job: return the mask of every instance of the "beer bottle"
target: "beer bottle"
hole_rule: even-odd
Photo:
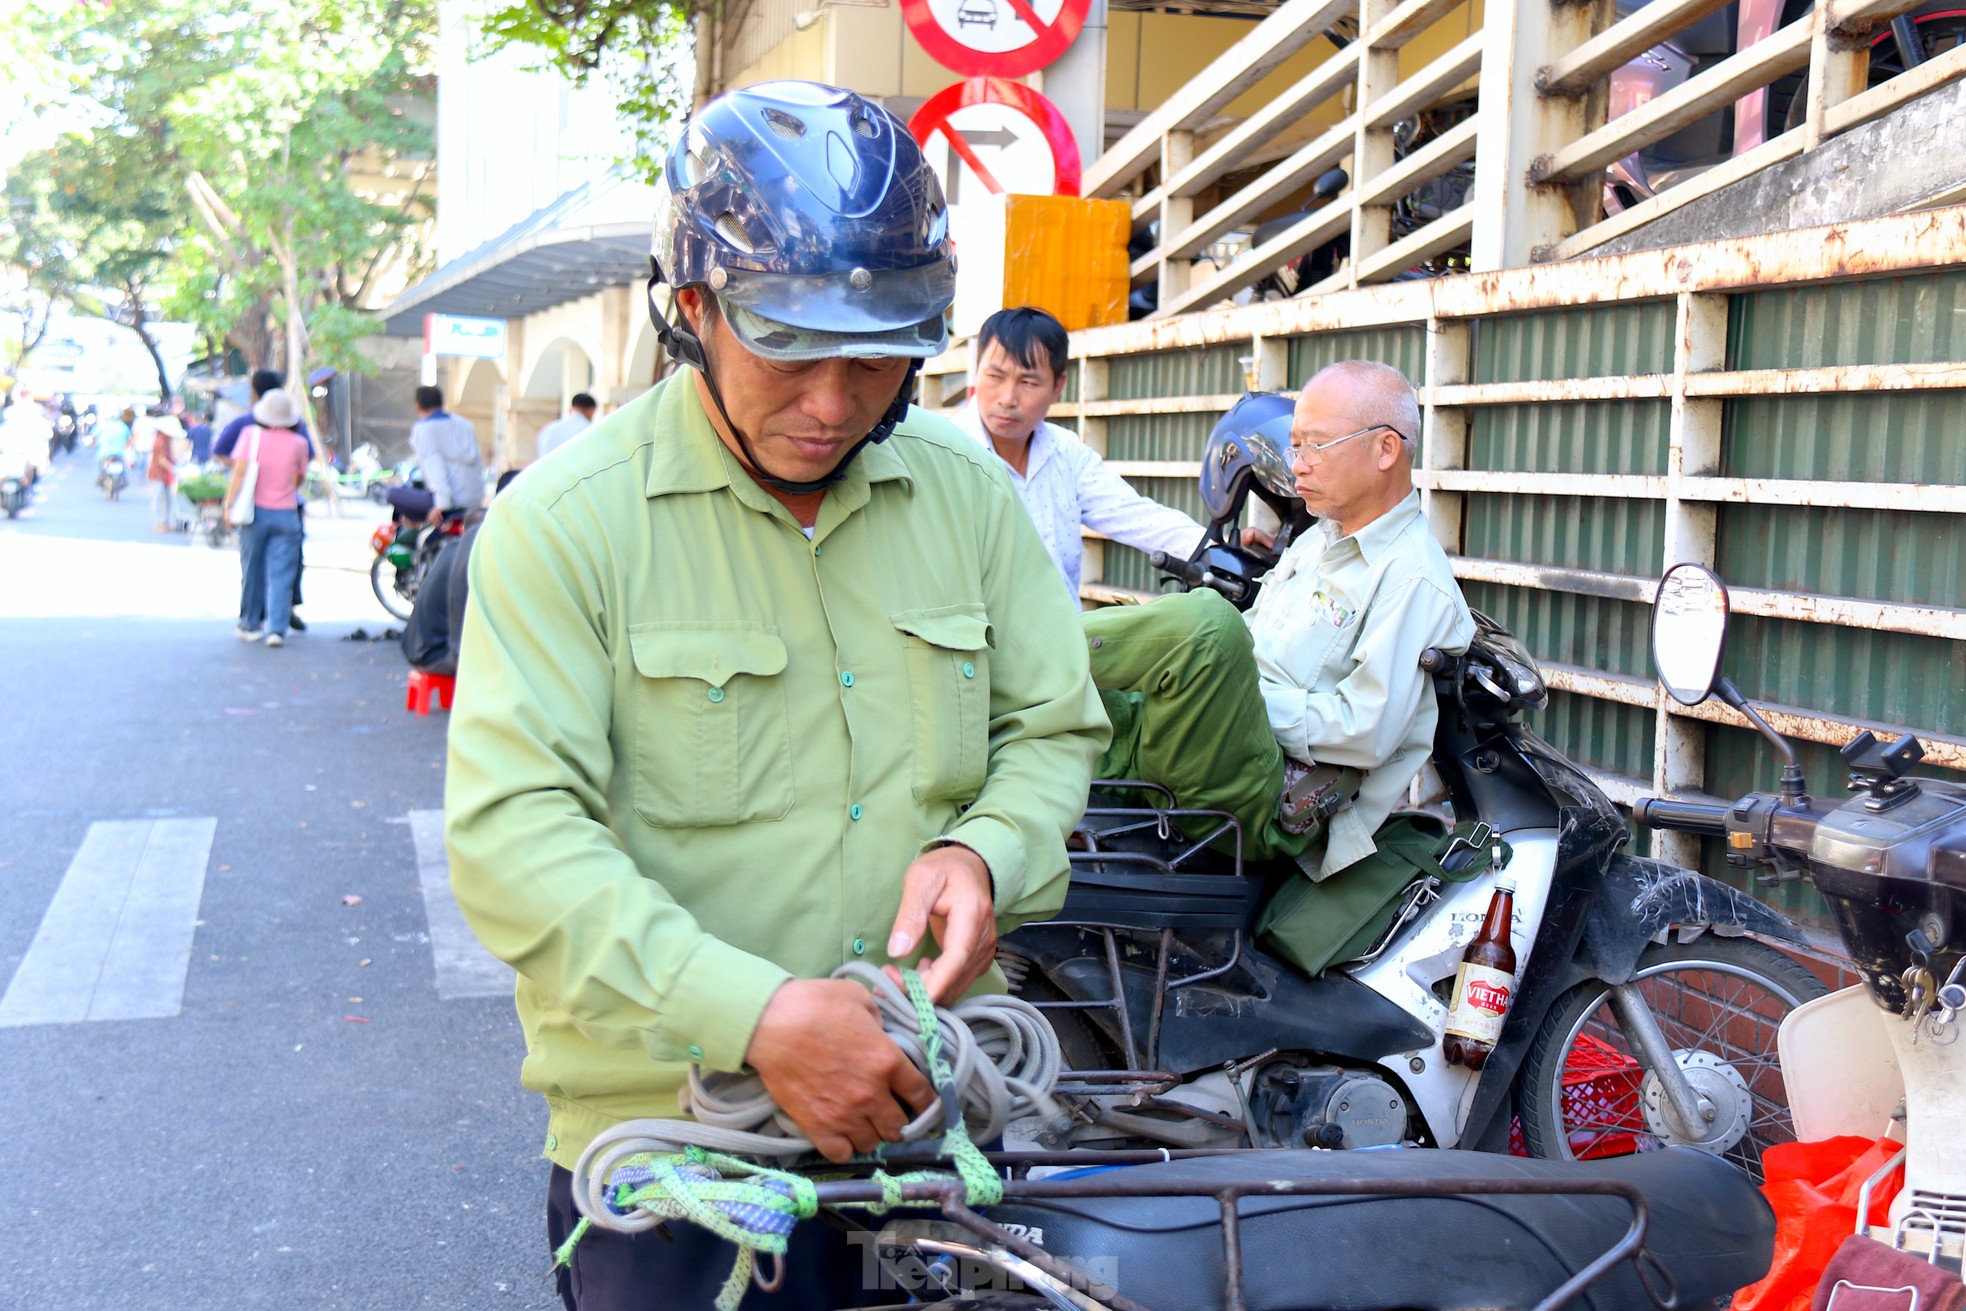
[[[1514,879],[1506,876],[1496,878],[1491,902],[1481,928],[1467,948],[1457,976],[1447,1021],[1443,1053],[1448,1062],[1480,1071],[1498,1039],[1515,988],[1516,956],[1511,943]]]

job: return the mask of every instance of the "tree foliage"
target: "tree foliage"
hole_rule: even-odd
[[[377,326],[362,310],[387,271],[424,267],[423,221],[428,215],[430,48],[435,36],[435,0],[245,0],[233,9],[198,0],[97,0],[83,5],[43,0],[24,23],[45,50],[58,53],[58,74],[87,115],[50,148],[30,156],[8,177],[12,235],[4,254],[51,290],[88,311],[91,288],[116,292],[125,321],[161,311],[194,321],[212,342],[230,345],[253,364],[284,364],[291,372],[316,359],[344,368],[364,367],[352,344]]]
[[[485,52],[511,48],[529,51],[534,69],[556,72],[578,86],[600,77],[611,87],[619,114],[630,135],[630,153],[622,160],[653,182],[668,140],[668,127],[688,111],[692,89],[689,81],[694,21],[701,7],[696,0],[515,0],[488,13],[480,27]]]

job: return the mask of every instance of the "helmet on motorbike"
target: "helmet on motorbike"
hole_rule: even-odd
[[[699,109],[670,150],[658,185],[649,294],[655,326],[676,358],[704,373],[720,411],[724,407],[701,342],[683,318],[667,323],[653,299],[658,282],[704,290],[744,346],[759,356],[792,362],[837,357],[909,357],[913,362],[887,415],[824,481],[800,484],[772,478],[756,463],[745,436],[730,424],[753,468],[774,485],[793,493],[816,491],[838,479],[866,442],[884,440],[904,415],[919,360],[941,353],[946,344],[945,313],[954,296],[954,261],[942,188],[911,134],[889,111],[853,92],[813,82],[776,81],[729,92]]]
[[[1201,474],[1201,500],[1211,522],[1231,516],[1249,492],[1257,494],[1286,516],[1296,501],[1295,483],[1287,453],[1294,406],[1289,398],[1268,391],[1246,393],[1213,428],[1205,446]]]

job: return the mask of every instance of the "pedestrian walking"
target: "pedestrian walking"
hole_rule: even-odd
[[[153,531],[160,533],[173,531],[176,526],[173,499],[176,482],[176,463],[175,438],[171,427],[161,422],[152,422],[147,477],[152,495]]]
[[[190,459],[194,464],[203,465],[211,459],[215,433],[212,425],[216,412],[208,406],[198,417],[197,421],[189,427],[186,434],[190,444]]]
[[[254,421],[251,411],[231,419],[212,443],[210,456],[229,468],[232,464],[236,447],[241,436]],[[261,369],[253,372],[250,382],[254,403],[272,390],[284,387],[284,375],[277,370]],[[300,588],[304,567],[305,514],[303,503],[299,512],[302,536],[301,553],[294,571],[294,591],[290,605],[296,610],[302,603]],[[314,457],[315,449],[307,423],[302,418],[293,429],[305,440],[309,461]],[[298,614],[291,614],[290,619],[292,632],[305,632],[306,626]],[[242,625],[247,616],[241,611]]]
[[[575,393],[570,402],[570,412],[565,416],[545,426],[537,437],[537,459],[543,459],[551,452],[592,426],[597,405],[594,397],[586,392]]]
[[[288,392],[275,388],[259,398],[237,447],[227,499],[229,522],[241,524],[242,590],[238,636],[247,642],[263,639],[268,647],[283,646],[291,623],[296,574],[300,565],[301,528],[298,493],[308,464],[309,443],[296,429],[301,417],[298,404]]]

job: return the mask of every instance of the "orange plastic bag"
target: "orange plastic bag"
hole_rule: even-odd
[[[1845,1136],[1810,1142],[1776,1144],[1763,1152],[1764,1194],[1775,1212],[1777,1223],[1773,1259],[1768,1276],[1735,1295],[1732,1311],[1808,1311],[1821,1275],[1843,1240],[1855,1231],[1858,1195],[1863,1183],[1903,1148],[1894,1140]],[[1884,1224],[1903,1175],[1894,1172],[1872,1192],[1870,1223]]]

